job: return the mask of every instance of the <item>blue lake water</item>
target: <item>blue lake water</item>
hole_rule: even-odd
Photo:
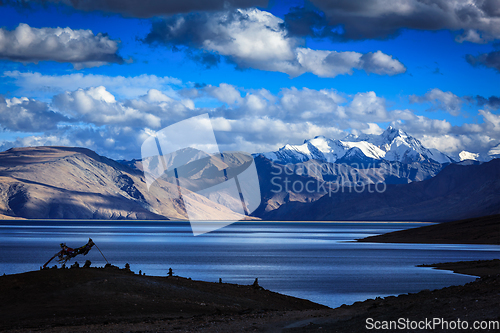
[[[200,280],[217,282],[220,278],[227,283],[250,284],[258,277],[260,285],[269,290],[306,299],[332,307],[372,298],[444,287],[473,281],[475,277],[427,268],[419,268],[414,265],[466,260],[491,259],[500,258],[500,246],[491,245],[393,244],[358,243],[352,240],[373,235],[425,225],[421,223],[307,223],[238,222],[217,231],[199,236],[193,236],[188,222],[88,221],[1,221],[0,226],[0,274],[9,274],[37,270],[54,254],[59,251],[59,243],[64,242],[71,247],[80,247],[91,237],[111,263],[122,268],[128,262],[135,273],[141,270],[148,275],[165,276],[171,266],[176,275]],[[81,264],[87,259],[92,260],[92,266],[103,266],[106,262],[95,247],[86,257],[73,258]],[[58,262],[51,262],[51,267]]]

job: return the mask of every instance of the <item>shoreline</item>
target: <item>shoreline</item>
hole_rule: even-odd
[[[418,265],[415,267],[430,267],[439,270],[445,270],[452,271],[453,273],[479,277],[483,277],[500,274],[500,259],[494,259],[492,260],[480,260],[470,261],[448,262],[444,263],[426,264]]]
[[[424,226],[417,228],[397,231],[355,240],[359,242],[386,243],[406,243],[429,244],[461,244],[466,245],[471,244],[494,245],[500,245],[500,215],[492,215],[477,218],[473,218]]]
[[[0,222],[17,220],[25,222],[50,221],[91,222],[149,222],[168,223],[170,222],[175,223],[179,222],[186,223],[190,223],[190,220],[155,220],[125,219],[66,219],[68,218],[60,219],[55,218],[53,219],[31,219],[20,217],[13,217],[0,214]],[[446,222],[413,221],[352,221],[348,220],[344,221],[314,221],[282,220],[276,221],[270,220],[239,220],[232,223],[326,223],[330,224],[343,223],[355,223],[378,224],[427,224],[432,225],[441,224]],[[198,223],[205,223],[224,222],[233,221],[231,220],[214,220],[212,221],[195,221]]]
[[[500,286],[500,259],[462,262],[441,263],[419,266],[450,270],[459,274],[482,276],[474,281],[460,286],[452,286],[431,291],[423,290],[417,293],[368,299],[332,309],[315,303],[265,290],[257,286],[196,281],[180,277],[160,277],[139,275],[122,269],[107,268],[48,269],[0,277],[0,310],[6,314],[9,294],[17,300],[20,292],[27,293],[26,304],[18,304],[21,325],[10,317],[10,325],[1,321],[0,331],[23,332],[33,329],[42,332],[118,332],[129,331],[144,332],[155,331],[224,332],[255,331],[272,332],[306,332],[327,331],[344,332],[363,331],[365,318],[374,318],[378,320],[391,320],[401,317],[419,319],[436,317],[452,319],[463,318],[482,320],[498,320],[499,307],[497,294]],[[33,310],[44,306],[36,301],[47,299],[38,294],[42,289],[56,296],[54,302],[48,302],[50,315],[45,317]],[[96,299],[104,295],[107,301],[105,313],[97,315],[93,308],[97,306]],[[66,309],[75,303],[77,311],[55,314],[51,313],[62,308]],[[161,298],[159,292],[168,293],[177,292],[176,297],[169,299]],[[22,277],[30,277],[32,285],[23,284]],[[10,314],[15,313],[15,306],[9,304]],[[251,306],[239,304],[250,300]],[[92,299],[86,301],[83,295],[89,295]],[[62,286],[71,292],[58,290]],[[65,276],[56,275],[72,275],[70,280]],[[142,310],[137,310],[137,305],[142,306]],[[43,279],[39,277],[44,274],[48,275]],[[28,312],[26,306],[32,306]]]
[[[310,332],[323,331],[350,332],[365,331],[364,323],[368,317],[377,320],[394,320],[411,317],[416,320],[439,317],[448,320],[464,319],[500,321],[498,300],[500,287],[500,259],[416,265],[478,277],[475,281],[462,285],[398,295],[364,300],[332,309],[306,300],[284,295],[267,290],[257,285],[243,285],[197,281],[177,276],[165,277],[139,275],[116,267],[107,268],[52,269],[0,276],[0,312],[5,316],[0,321],[0,331],[23,332],[34,330],[41,332],[118,332],[131,331],[140,332],[163,331],[215,332],[223,333],[251,331],[274,332]],[[375,238],[384,243],[410,243],[430,233],[435,237],[422,243],[445,243],[446,237],[456,237],[458,229],[470,239],[469,228],[476,228],[483,236],[475,239],[475,243],[463,242],[465,237],[457,237],[458,241],[447,244],[488,244],[493,234],[487,233],[490,238],[485,237],[484,229],[496,226],[499,216],[491,216],[478,219],[473,219],[435,224],[369,237],[358,241],[371,242]],[[315,221],[311,222],[289,221],[239,221],[245,223],[403,223],[393,222]],[[126,220],[106,220],[112,222],[135,222],[184,223],[190,221]],[[22,220],[13,223],[23,223],[33,221],[58,221],[54,220]],[[105,220],[71,220],[100,223]],[[450,229],[456,233],[449,234]]]

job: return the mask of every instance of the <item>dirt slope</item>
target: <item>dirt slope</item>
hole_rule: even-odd
[[[167,318],[188,317],[196,315],[227,314],[239,314],[275,310],[321,309],[326,307],[307,301],[267,291],[259,287],[194,281],[179,277],[152,277],[135,274],[129,271],[114,267],[102,269],[94,268],[50,269],[0,277],[0,329],[20,327],[35,327],[116,322],[131,322],[154,318]]]
[[[0,214],[33,219],[47,218],[58,219],[186,219],[187,217],[183,201],[179,199],[177,186],[161,178],[148,190],[142,172],[99,155],[92,151],[84,148],[60,147],[33,147],[12,149],[0,153]],[[239,220],[244,217],[202,196],[192,194],[196,205],[193,209],[202,211],[209,216],[222,220]]]

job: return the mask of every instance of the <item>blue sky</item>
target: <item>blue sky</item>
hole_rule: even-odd
[[[209,112],[220,149],[254,152],[275,150],[287,143],[296,144],[318,135],[339,139],[350,133],[380,133],[389,125],[401,128],[421,140],[424,145],[455,156],[463,150],[484,154],[500,143],[500,0],[458,1],[381,0],[369,1],[312,1],[218,0],[174,2],[149,0],[97,1],[78,2],[49,0],[45,1],[4,1],[0,8],[0,150],[18,146],[51,145],[85,146],[111,158],[139,158],[141,142],[150,134],[178,121]]]

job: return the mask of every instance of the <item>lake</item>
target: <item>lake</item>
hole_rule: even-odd
[[[137,221],[1,221],[0,226],[0,274],[9,274],[37,270],[53,255],[60,250],[59,243],[64,242],[71,247],[79,247],[92,238],[109,262],[122,268],[128,262],[135,273],[140,270],[148,275],[166,276],[170,266],[176,275],[199,280],[217,282],[221,277],[224,283],[252,284],[255,278],[259,278],[259,284],[269,290],[306,299],[332,307],[367,299],[467,283],[476,278],[428,268],[415,267],[415,265],[442,262],[499,258],[500,247],[493,245],[393,244],[358,243],[356,239],[388,232],[422,226],[427,223],[368,223],[338,222],[332,223],[238,222],[217,231],[194,237],[188,222]],[[97,249],[93,248],[86,257],[80,256],[72,260],[83,264],[87,258],[92,261],[92,266],[103,266],[106,262]],[[54,260],[49,266],[58,263]]]

